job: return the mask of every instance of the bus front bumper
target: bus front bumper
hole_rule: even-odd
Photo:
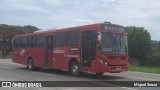
[[[97,64],[92,64],[91,68],[91,72],[94,73],[103,73],[108,72],[113,73],[117,73],[125,71],[128,71],[128,65],[104,65],[100,64],[98,65],[99,64],[95,65]]]

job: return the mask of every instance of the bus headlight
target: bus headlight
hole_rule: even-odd
[[[99,61],[102,63],[104,63],[104,61],[100,59]]]
[[[109,64],[107,62],[101,59],[99,59],[100,63],[101,63],[107,66]]]
[[[104,63],[107,67],[108,63],[105,61],[104,62]]]

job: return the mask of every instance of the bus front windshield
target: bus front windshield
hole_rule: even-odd
[[[127,54],[128,52],[127,37],[127,35],[121,34],[123,35],[117,34],[106,32],[101,32],[102,37],[101,38],[101,43],[99,47],[100,52],[107,54]]]

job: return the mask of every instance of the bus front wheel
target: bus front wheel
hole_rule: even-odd
[[[32,72],[34,70],[33,61],[32,59],[29,59],[27,63],[27,69],[31,70]]]
[[[71,63],[70,72],[73,76],[79,76],[80,72],[78,63],[79,62],[75,61]]]

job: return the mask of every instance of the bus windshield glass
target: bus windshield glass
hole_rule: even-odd
[[[117,34],[116,34],[108,32],[101,32],[102,36],[101,41],[101,43],[99,47],[100,52],[107,54],[127,54],[128,52],[127,37],[127,35],[121,34],[123,35]]]

